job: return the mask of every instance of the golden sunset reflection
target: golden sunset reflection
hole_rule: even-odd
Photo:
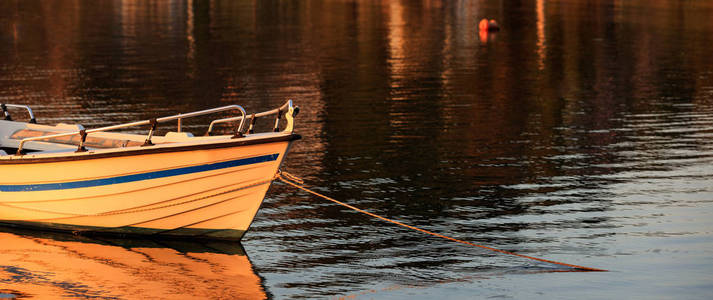
[[[537,0],[536,8],[537,18],[537,45],[538,63],[538,67],[541,71],[545,68],[546,50],[546,45],[545,41],[546,37],[545,26],[546,26],[545,11],[545,0]]]
[[[171,299],[191,297],[200,298],[222,298],[263,299],[267,297],[260,278],[254,271],[251,263],[238,244],[224,246],[233,249],[238,253],[224,253],[208,244],[188,243],[178,243],[182,248],[175,249],[159,242],[126,239],[114,240],[85,238],[68,235],[55,235],[50,239],[47,234],[31,235],[0,232],[0,262],[5,266],[0,266],[0,290],[15,290],[36,298],[73,297],[101,297]],[[7,267],[8,263],[19,268]],[[202,284],[194,284],[197,279]]]

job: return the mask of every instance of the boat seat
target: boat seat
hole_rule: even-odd
[[[85,141],[85,146],[92,148],[117,148],[124,147],[139,146],[143,144],[143,142],[123,139],[116,139],[94,136],[88,135]],[[14,132],[10,137],[12,139],[21,140],[26,138],[63,133],[65,132],[56,132],[27,129],[21,129]],[[71,135],[73,136],[56,137],[43,140],[43,142],[72,145],[78,145],[80,141],[80,135]]]

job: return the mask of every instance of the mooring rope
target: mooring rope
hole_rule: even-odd
[[[299,189],[324,199],[367,215],[404,227],[434,236],[467,245],[481,248],[500,253],[519,257],[542,262],[563,266],[574,268],[583,271],[592,271],[603,272],[608,270],[581,266],[572,264],[539,258],[516,253],[498,249],[465,241],[416,227],[372,213],[337,200],[307,188],[302,184],[303,180],[296,176],[283,171],[278,171],[275,177],[285,183]]]

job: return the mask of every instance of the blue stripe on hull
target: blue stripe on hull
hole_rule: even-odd
[[[241,166],[266,162],[278,160],[279,153],[266,155],[223,162],[187,167],[137,174],[135,174],[108,178],[58,183],[36,184],[14,185],[0,185],[0,192],[40,191],[69,189],[91,187],[116,184],[161,178],[202,172]]]

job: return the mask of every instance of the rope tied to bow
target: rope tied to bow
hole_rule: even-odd
[[[515,256],[523,258],[572,268],[583,271],[605,272],[608,270],[582,266],[551,260],[539,258],[498,249],[478,244],[473,243],[430,231],[413,226],[394,220],[372,213],[337,200],[314,191],[304,186],[304,181],[298,177],[283,171],[278,171],[275,178],[291,186],[321,198],[375,218],[385,221],[407,228],[455,242],[484,249],[503,254]]]

